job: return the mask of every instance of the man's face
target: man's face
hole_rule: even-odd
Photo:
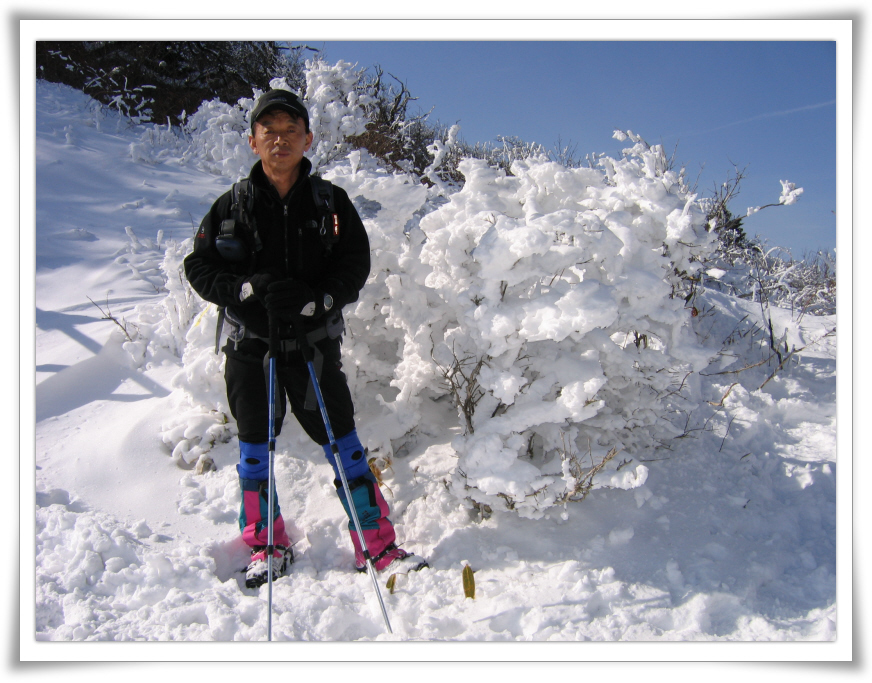
[[[266,170],[280,174],[290,172],[298,166],[305,152],[309,150],[313,140],[313,132],[306,132],[304,121],[299,118],[293,118],[286,111],[276,110],[267,113],[259,118],[254,127],[254,135],[249,135],[249,143],[254,153],[260,157]]]

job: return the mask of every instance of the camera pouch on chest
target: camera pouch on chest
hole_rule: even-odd
[[[220,228],[219,233],[216,237],[215,245],[219,253],[224,260],[233,263],[243,262],[249,255],[249,250],[243,239],[237,234],[239,230],[238,221],[232,218],[222,221]]]

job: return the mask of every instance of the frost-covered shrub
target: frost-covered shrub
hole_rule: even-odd
[[[264,92],[255,88],[251,98],[241,98],[232,105],[216,99],[203,102],[194,114],[188,117],[180,130],[165,126],[152,126],[144,129],[139,141],[130,145],[130,154],[137,161],[156,163],[175,156],[181,163],[194,166],[207,172],[237,180],[247,176],[256,159],[251,150],[248,141],[250,130],[249,116],[256,100]],[[306,62],[306,94],[303,98],[309,111],[311,129],[315,135],[309,157],[313,164],[313,171],[318,172],[331,162],[347,154],[350,148],[345,138],[364,132],[366,126],[365,99],[357,91],[358,73],[346,62],[329,65],[320,59]],[[291,89],[284,77],[270,81],[270,88]]]
[[[778,201],[761,206],[749,207],[744,216],[735,216],[729,205],[734,202],[744,175],[738,169],[734,178],[722,184],[713,195],[703,201],[711,229],[718,237],[718,248],[708,259],[699,283],[701,292],[707,287],[759,303],[766,309],[770,306],[785,307],[801,315],[807,313],[822,315],[834,314],[836,297],[835,254],[820,251],[796,261],[787,249],[769,246],[762,238],[749,238],[745,231],[745,221],[762,210],[796,204],[804,190],[788,180],[781,180],[781,193]]]
[[[764,240],[753,240],[739,250],[733,250],[728,256],[719,252],[714,259],[708,262],[705,271],[705,287],[729,293],[761,304],[765,307],[776,306],[789,309],[796,314],[834,315],[836,311],[836,256],[834,252],[819,251],[796,260],[787,249],[769,246]]]
[[[217,322],[217,309],[214,305],[201,303],[201,311],[187,330],[181,368],[171,381],[174,408],[172,417],[161,426],[161,438],[171,451],[174,461],[181,467],[187,469],[196,466],[200,472],[212,466],[208,453],[217,442],[227,442],[237,433],[227,404],[224,377],[224,355],[215,351],[215,333]]]
[[[436,138],[427,148],[428,153],[433,157],[431,162],[424,170],[423,175],[435,188],[438,195],[448,196],[451,179],[451,169],[445,169],[446,163],[451,157],[457,146],[457,137],[461,128],[456,124],[449,129],[444,142]]]
[[[357,89],[361,74],[353,70],[353,65],[343,61],[331,65],[322,60],[311,60],[306,63],[306,103],[314,136],[312,147],[307,155],[312,162],[313,172],[319,172],[331,162],[347,154],[351,147],[346,139],[365,133],[367,121],[365,107],[368,97]]]
[[[707,361],[689,334],[690,312],[675,292],[683,274],[696,272],[713,243],[703,214],[676,174],[665,167],[662,152],[637,139],[621,160],[603,159],[603,169],[570,169],[540,157],[513,163],[511,176],[478,160],[466,159],[458,165],[466,180],[464,187],[412,229],[395,271],[384,278],[390,295],[381,307],[385,327],[400,327],[405,335],[393,385],[400,389],[396,401],[405,401],[437,386],[454,397],[465,433],[453,443],[461,459],[452,484],[456,492],[480,505],[514,509],[529,516],[568,499],[578,482],[576,464],[584,457],[600,463],[614,449],[634,452],[675,434],[667,419],[670,395],[688,372]],[[613,473],[610,485],[637,485],[644,480],[644,467],[632,472]]]
[[[194,166],[211,173],[228,177],[234,180],[247,176],[255,159],[248,143],[249,126],[248,114],[258,93],[254,97],[240,99],[235,105],[229,105],[216,99],[203,103],[193,115],[188,118],[183,128],[185,137],[189,144],[180,157],[181,162]]]
[[[192,238],[179,242],[171,240],[156,245],[164,249],[164,256],[160,266],[163,284],[161,290],[168,294],[156,303],[140,304],[135,309],[137,335],[123,344],[125,350],[140,366],[157,365],[168,359],[181,363],[181,368],[171,381],[173,410],[169,419],[161,425],[161,439],[172,453],[173,460],[181,467],[187,469],[196,467],[201,471],[210,468],[211,462],[207,455],[216,442],[227,442],[236,431],[230,422],[223,377],[224,356],[215,352],[216,307],[203,301],[191,288],[184,275],[183,260],[192,247]]]
[[[135,358],[139,359],[141,363],[160,362],[162,353],[167,353],[177,358],[181,357],[186,344],[186,336],[192,320],[202,311],[203,303],[190,287],[184,275],[183,260],[192,247],[192,239],[187,239],[180,242],[172,239],[161,245],[160,232],[157,246],[165,250],[160,266],[161,291],[167,291],[168,295],[156,304],[140,305],[136,307],[137,323],[142,339],[134,343],[125,344],[126,350]]]

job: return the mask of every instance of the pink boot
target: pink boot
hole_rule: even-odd
[[[239,519],[239,524],[243,539],[250,546],[266,546],[268,542],[268,482],[245,479],[240,478],[240,484],[242,491],[242,502]],[[274,515],[273,534],[274,545],[287,547],[291,546],[275,495],[273,495],[275,511]]]
[[[348,483],[362,529],[367,549],[373,561],[374,568],[378,571],[388,570],[392,573],[405,573],[418,570],[428,566],[424,560],[396,546],[396,535],[393,525],[388,517],[390,511],[373,474],[369,471]],[[366,571],[366,563],[359,537],[352,520],[344,490],[340,482],[336,482],[340,499],[349,517],[348,526],[355,552],[355,561],[358,571]]]

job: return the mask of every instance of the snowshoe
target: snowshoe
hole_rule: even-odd
[[[269,581],[268,566],[266,555],[267,546],[254,546],[251,551],[251,561],[246,570],[246,588],[257,588]],[[274,581],[284,574],[287,569],[294,561],[293,550],[289,547],[276,545],[271,562]]]
[[[373,560],[373,565],[376,570],[381,573],[396,574],[406,574],[413,571],[418,571],[429,566],[427,562],[421,557],[406,551],[391,543],[377,556]],[[358,572],[366,572],[367,568],[365,564],[356,566]]]

